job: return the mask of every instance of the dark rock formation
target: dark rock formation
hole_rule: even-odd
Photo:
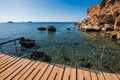
[[[55,32],[56,30],[56,28],[52,25],[47,27],[48,31]]]
[[[100,30],[105,31],[112,31],[114,28],[115,23],[116,19],[120,14],[120,0],[102,0],[102,2],[98,4],[91,6],[87,11],[87,18],[80,22],[80,26],[79,29],[82,30],[80,29],[85,29],[87,32],[87,29],[94,31],[96,31],[96,27],[100,32]]]
[[[30,59],[40,60],[41,61],[50,62],[51,60],[52,59],[43,52],[36,51],[34,52],[30,55]]]
[[[116,31],[120,31],[120,15],[116,18],[114,28]]]
[[[70,28],[67,28],[67,30],[70,30]]]
[[[34,46],[35,44],[35,40],[33,40],[29,39],[21,38],[19,42],[21,45],[22,46],[26,48],[30,48]]]
[[[64,55],[63,55],[59,57],[61,58],[61,59],[65,61],[70,61],[70,58]]]
[[[43,31],[47,29],[44,27],[38,27],[37,29],[41,31]]]
[[[44,52],[40,52],[36,51],[32,53],[31,56],[32,59],[37,59],[42,57],[46,54]]]

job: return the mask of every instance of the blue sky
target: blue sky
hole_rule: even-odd
[[[33,21],[48,22],[52,21],[56,22],[60,21],[64,22],[63,21],[67,22],[68,21],[80,21],[86,17],[86,13],[88,8],[92,5],[100,2],[102,0],[0,0],[0,22],[13,21],[17,22],[26,21]]]

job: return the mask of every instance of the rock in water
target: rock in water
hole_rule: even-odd
[[[38,30],[43,31],[47,29],[44,27],[38,27]]]
[[[51,57],[50,57],[43,52],[36,51],[34,52],[30,55],[30,59],[40,60],[41,61],[50,62],[51,61]]]
[[[34,46],[35,44],[35,40],[27,39],[28,38],[24,39],[26,38],[21,38],[19,42],[21,45],[22,46],[26,48],[30,48]]]
[[[67,28],[67,30],[70,30],[70,28]]]
[[[31,59],[38,59],[44,56],[45,55],[44,52],[40,52],[36,51],[31,54]]]
[[[48,31],[55,32],[56,30],[56,28],[52,25],[47,27]]]

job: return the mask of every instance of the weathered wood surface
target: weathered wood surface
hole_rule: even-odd
[[[19,58],[19,57],[10,56],[3,54],[0,53],[0,80],[120,80],[120,74],[116,73],[116,74],[100,72],[96,72],[89,70],[77,69],[65,66],[49,64],[44,62],[28,60],[28,59]]]

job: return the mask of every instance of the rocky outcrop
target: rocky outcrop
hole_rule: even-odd
[[[119,32],[116,36],[117,39],[120,40],[120,34]]]
[[[120,14],[116,19],[115,21],[114,30],[119,31],[120,31]]]
[[[79,29],[82,30],[89,30],[90,32],[90,28],[92,31],[100,30],[98,31],[111,31],[115,29],[116,27],[114,29],[114,26],[118,23],[114,23],[119,20],[117,18],[120,14],[120,0],[102,0],[102,2],[98,4],[91,6],[87,11],[87,18],[80,22],[80,26]]]
[[[52,25],[47,27],[48,31],[55,32],[56,30],[56,28]]]

